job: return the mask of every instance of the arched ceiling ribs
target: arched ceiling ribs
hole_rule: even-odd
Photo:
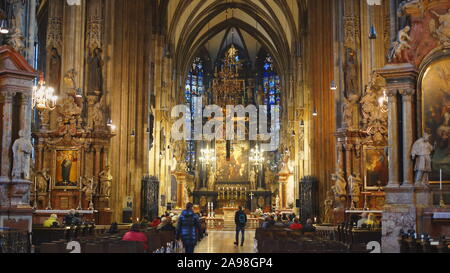
[[[176,65],[180,76],[188,74],[188,70],[198,51],[206,42],[219,33],[225,29],[230,27],[234,27],[239,28],[249,33],[254,34],[254,38],[264,47],[265,47],[270,54],[274,59],[274,64],[278,72],[279,71],[288,71],[289,63],[289,53],[285,51],[280,51],[268,40],[266,36],[252,26],[238,19],[234,18],[226,22],[223,22],[217,25],[216,25],[198,39],[196,41],[185,54],[180,55],[175,58],[177,61]]]

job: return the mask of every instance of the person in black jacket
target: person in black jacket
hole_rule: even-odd
[[[236,245],[240,244],[239,243],[239,232],[243,233],[242,234],[242,237],[241,246],[243,246],[245,237],[245,228],[247,221],[247,217],[241,206],[239,206],[239,210],[235,213],[236,235],[236,239],[234,243]]]
[[[178,219],[176,234],[177,240],[181,239],[183,243],[185,249],[185,253],[194,253],[194,249],[199,237],[198,234],[198,230],[200,230],[199,218],[198,215],[193,212],[193,204],[189,202],[186,206],[186,210],[183,211]]]

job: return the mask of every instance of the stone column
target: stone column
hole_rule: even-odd
[[[15,93],[11,92],[3,92],[4,99],[3,110],[3,124],[2,141],[1,156],[2,154],[1,161],[1,176],[0,180],[4,181],[9,180],[11,169],[11,162],[12,128],[12,120],[13,104],[13,100]]]
[[[279,194],[280,208],[278,209],[285,209],[287,206],[287,193],[286,191],[288,178],[290,174],[286,170],[282,170],[279,174]]]
[[[100,162],[101,160],[101,151],[102,147],[97,145],[95,145],[94,148],[95,153],[94,162],[94,176],[98,176],[98,174],[102,171],[101,168]]]
[[[21,93],[20,110],[20,118],[21,116],[20,125],[20,130],[24,131],[26,136],[30,136],[31,134],[31,116],[32,112],[31,107],[31,95],[29,94]]]
[[[397,112],[398,108],[397,101],[397,90],[393,89],[387,91],[388,99],[388,154],[389,176],[389,181],[387,187],[398,187],[400,183],[399,182],[399,174],[398,176],[399,166],[398,135],[398,119]]]
[[[345,144],[344,146],[345,150],[346,170],[346,178],[352,174],[352,169],[353,171],[352,164],[353,160],[352,158],[353,150],[354,146],[351,144]]]
[[[338,165],[338,170],[340,170],[344,171],[344,158],[343,147],[341,143],[338,143],[337,145],[337,149]]]
[[[399,91],[402,96],[403,112],[403,182],[402,186],[408,187],[412,186],[413,182],[413,163],[411,157],[411,151],[413,143],[413,138],[414,134],[413,129],[413,125],[414,119],[412,105],[412,97],[414,93],[414,89],[408,88]]]

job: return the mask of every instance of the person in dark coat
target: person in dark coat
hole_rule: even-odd
[[[247,217],[241,206],[239,206],[239,210],[235,213],[236,235],[236,239],[234,243],[236,245],[240,244],[239,243],[239,234],[241,231],[242,235],[241,246],[243,246],[245,237],[245,228],[247,221]]]
[[[191,203],[187,203],[186,208],[181,214],[178,219],[177,230],[176,235],[178,240],[182,240],[185,249],[185,253],[194,253],[194,249],[198,239],[198,235],[197,233],[200,228],[199,219],[198,215],[194,213],[192,208],[193,204]]]

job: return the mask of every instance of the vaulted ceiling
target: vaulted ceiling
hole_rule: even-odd
[[[210,56],[214,61],[224,44],[229,44],[231,30],[233,30],[235,43],[243,43],[253,62],[261,46],[274,57],[275,66],[281,71],[287,71],[291,65],[291,54],[298,52],[301,21],[303,6],[308,1],[294,0],[168,0],[160,2],[164,6],[161,10],[165,12],[165,25],[168,42],[170,43],[170,53],[176,62],[176,67],[181,73],[185,73],[190,63],[198,52],[200,48],[205,47],[209,52]]]

